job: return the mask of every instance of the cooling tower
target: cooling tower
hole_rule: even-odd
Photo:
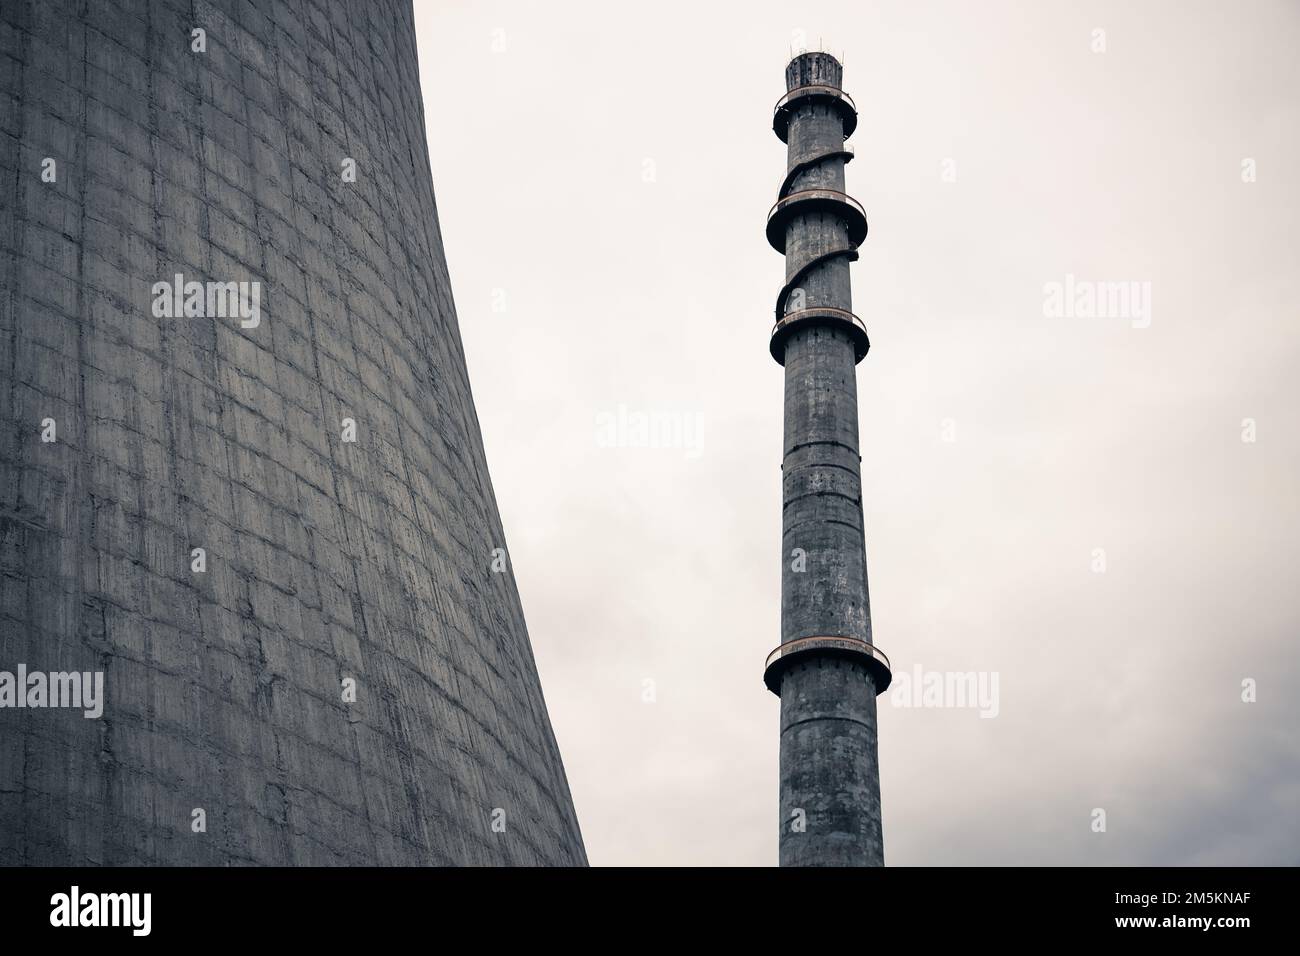
[[[11,865],[585,864],[584,848],[538,678],[476,419],[441,240],[427,153],[412,11],[405,1],[5,2],[0,9],[0,829],[0,863]]]

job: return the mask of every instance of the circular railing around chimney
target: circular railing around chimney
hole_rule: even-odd
[[[809,324],[819,324],[842,330],[848,334],[854,345],[856,364],[866,357],[870,347],[870,342],[865,324],[859,317],[850,311],[833,307],[811,307],[788,313],[774,324],[770,340],[770,352],[779,365],[784,366],[785,340],[796,326],[805,326]]]
[[[827,85],[808,85],[798,87],[787,92],[777,103],[774,109],[773,130],[782,142],[787,142],[788,131],[791,115],[797,105],[806,100],[829,102],[840,111],[843,121],[843,138],[847,139],[856,130],[857,120],[857,109],[851,97],[840,88]]]
[[[854,248],[862,244],[867,235],[868,225],[864,207],[855,199],[842,191],[826,188],[808,188],[790,194],[779,199],[769,210],[766,229],[767,239],[774,249],[782,254],[786,253],[786,227],[796,215],[822,212],[837,216],[844,221],[848,230],[848,238]]]
[[[813,657],[835,657],[854,661],[863,665],[872,677],[877,695],[883,693],[892,681],[892,672],[890,663],[884,652],[863,639],[841,636],[810,636],[783,643],[773,650],[765,660],[764,681],[768,689],[779,696],[782,675],[793,663]]]

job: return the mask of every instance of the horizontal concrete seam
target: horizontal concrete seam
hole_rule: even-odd
[[[810,462],[806,463],[801,463],[791,468],[788,474],[796,469],[809,469],[826,468],[844,471],[856,478],[861,478],[860,470],[844,465],[838,463],[826,462]]]
[[[856,497],[837,491],[825,490],[827,491],[820,491],[808,492],[788,498],[783,501],[783,510],[795,503],[808,498],[825,497],[838,497],[855,504],[860,504],[861,500],[860,496]],[[827,519],[827,523],[834,523],[832,519]]]
[[[782,726],[782,735],[787,731],[808,723],[820,721],[838,721],[854,723],[866,728],[874,733],[875,729],[871,724],[855,718],[833,715],[819,716],[804,718]]]
[[[857,448],[846,443],[836,440],[814,440],[795,444],[785,451],[785,457],[789,457],[792,454],[804,448],[822,445],[827,445],[841,447],[851,452],[861,460],[860,454]]]

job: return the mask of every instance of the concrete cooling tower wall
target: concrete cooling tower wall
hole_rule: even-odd
[[[584,849],[536,670],[483,451],[455,314],[430,178],[411,5],[357,0],[126,0],[3,2],[0,15],[0,864],[585,864]]]

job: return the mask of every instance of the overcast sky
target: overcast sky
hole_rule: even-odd
[[[998,716],[970,708],[907,708],[881,697],[880,756],[887,863],[1300,864],[1300,429],[1300,224],[1300,6],[1293,2],[528,3],[416,1],[425,113],[441,227],[488,459],[549,707],[592,864],[775,864],[779,701],[761,685],[763,657],[779,640],[782,371],[766,348],[784,262],[764,241],[763,222],[785,171],[785,149],[770,130],[788,56],[806,46],[838,54],[861,115],[847,184],[867,209],[871,233],[853,270],[855,308],[870,328],[873,350],[858,370],[865,521],[875,639],[902,671],[997,673]],[[1150,292],[1148,314],[1050,316],[1049,290],[1076,282],[1135,282]],[[678,425],[666,448],[639,448],[638,415]]]

